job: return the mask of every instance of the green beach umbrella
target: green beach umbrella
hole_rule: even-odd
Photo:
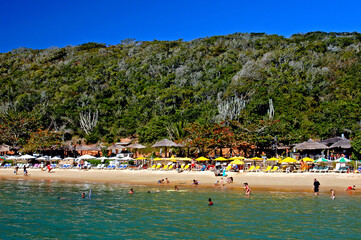
[[[324,158],[320,158],[315,161],[315,162],[320,163],[324,163],[329,162],[331,161]]]
[[[347,163],[345,162],[350,162],[352,161],[344,157],[342,157],[338,159],[334,162]]]

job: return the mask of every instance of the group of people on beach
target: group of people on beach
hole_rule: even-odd
[[[315,195],[319,195],[319,188],[321,184],[319,182],[316,178],[314,179],[313,188]],[[350,186],[345,189],[345,191],[351,191],[356,190],[356,186],[354,185],[352,186]],[[334,189],[330,189],[331,194],[330,198],[333,199],[337,198],[336,197],[335,195],[335,191]]]

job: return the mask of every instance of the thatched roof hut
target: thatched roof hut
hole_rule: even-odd
[[[176,143],[167,139],[164,139],[154,144],[152,147],[178,147],[180,146]]]
[[[340,141],[344,138],[340,137],[335,137],[331,138],[320,141],[319,142],[325,145],[330,146],[335,143]]]
[[[180,147],[180,145],[174,142],[167,139],[164,139],[154,144],[152,147],[158,148],[163,147],[165,147],[165,157],[167,157],[167,147]]]
[[[351,140],[343,138],[343,139],[331,145],[329,148],[334,148],[349,149],[351,148]]]
[[[127,148],[131,148],[140,149],[145,148],[145,146],[137,143],[133,143],[135,144],[131,144],[127,146]]]
[[[329,149],[327,148],[329,147],[324,144],[317,142],[316,142],[311,139],[310,139],[307,141],[302,143],[296,144],[294,148],[298,150],[316,150]]]
[[[3,144],[4,145],[0,145],[0,152],[9,152],[10,150],[10,146]]]

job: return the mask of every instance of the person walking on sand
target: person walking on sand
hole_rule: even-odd
[[[15,167],[15,168],[14,172],[17,176],[19,167],[17,164]]]
[[[245,194],[250,195],[251,194],[251,190],[248,184],[249,183],[244,183],[244,189],[246,189],[246,190]]]
[[[319,187],[320,185],[319,180],[318,182],[316,178],[314,179],[313,188],[315,195],[319,195]]]

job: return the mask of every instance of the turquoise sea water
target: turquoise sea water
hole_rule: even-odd
[[[343,195],[337,196],[336,200],[331,200],[328,195],[315,196],[309,193],[261,192],[255,192],[249,198],[244,193],[230,190],[192,188],[183,193],[167,192],[167,188],[158,188],[160,193],[147,193],[148,189],[155,192],[156,188],[141,186],[133,186],[135,194],[127,194],[130,187],[125,185],[23,181],[0,181],[0,239],[225,239],[361,239],[360,225],[361,201],[361,195]],[[91,198],[82,199],[80,196],[82,192],[89,194],[90,188],[92,192]],[[208,206],[208,197],[213,199],[214,206]],[[66,198],[61,201],[58,197]]]

